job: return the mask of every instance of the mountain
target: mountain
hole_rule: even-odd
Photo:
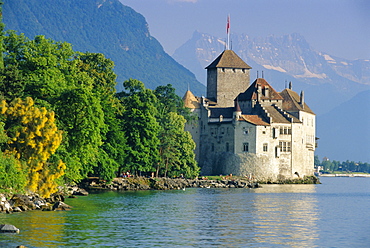
[[[246,62],[252,67],[251,74],[251,82],[257,75],[257,70],[260,77],[263,76],[276,90],[282,91],[290,80],[293,85],[293,90],[299,92],[304,89],[306,102],[317,115],[317,134],[319,146],[315,153],[321,157],[326,156],[333,160],[347,160],[370,162],[370,132],[370,107],[369,103],[370,81],[370,60],[347,60],[322,52],[315,51],[301,35],[295,33],[290,35],[278,36],[273,35],[263,38],[251,38],[246,35],[232,34],[232,49]],[[225,48],[225,40],[205,33],[194,32],[192,38],[176,50],[173,57],[190,70],[194,72],[200,82],[206,83],[206,68]]]
[[[189,87],[200,95],[204,94],[206,87],[197,81],[193,73],[178,63],[170,56],[164,52],[163,48],[157,40],[150,35],[147,22],[144,17],[129,7],[125,6],[117,0],[86,0],[82,1],[70,0],[60,0],[56,1],[44,0],[5,0],[3,8],[3,20],[7,29],[15,30],[19,33],[23,33],[32,40],[37,35],[43,35],[56,41],[65,41],[73,45],[74,51],[102,53],[108,58],[114,61],[119,83],[131,77],[140,80],[149,88],[153,89],[159,85],[173,84],[177,92],[181,97]],[[118,83],[117,89],[122,91],[122,84]]]
[[[347,160],[353,161],[370,162],[370,108],[369,104],[370,94],[370,90],[359,93],[354,97],[334,109],[327,114],[317,117],[317,135],[320,139],[318,148],[316,153],[321,159],[325,156],[332,160],[346,161]],[[358,106],[364,106],[364,109]]]
[[[267,37],[252,38],[243,34],[232,34],[232,49],[246,62],[253,68],[251,72],[251,82],[258,71],[260,78],[264,73],[264,78],[276,89],[280,91],[285,88],[287,82],[292,81],[295,91],[304,90],[307,101],[312,109],[318,114],[322,114],[327,112],[342,103],[348,100],[359,92],[370,89],[370,60],[356,60],[354,61],[342,59],[323,52],[316,52],[301,35],[295,33],[290,35],[278,36],[271,35]],[[194,72],[200,82],[206,83],[206,72],[204,68],[225,49],[225,40],[208,34],[198,32],[194,32],[192,38],[174,52],[173,57],[190,70]]]

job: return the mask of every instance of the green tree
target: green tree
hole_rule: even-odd
[[[5,69],[2,73],[6,80],[0,81],[0,89],[4,99],[11,100],[15,97],[25,97],[30,96],[35,99],[36,104],[55,111],[59,129],[63,130],[63,142],[54,157],[63,158],[67,165],[65,181],[78,181],[92,173],[104,172],[104,177],[116,170],[118,165],[115,160],[121,153],[116,150],[112,150],[107,139],[110,125],[114,126],[115,116],[120,105],[115,96],[115,84],[116,76],[113,71],[113,62],[107,59],[101,54],[86,53],[86,54],[74,52],[70,44],[61,42],[56,42],[43,36],[37,36],[31,41],[23,35],[18,35],[14,32],[9,32],[4,40],[6,51],[4,59]],[[111,156],[108,152],[115,153],[116,157]],[[111,172],[106,174],[105,167]],[[115,139],[115,144],[120,143]],[[110,133],[109,137],[115,136]]]
[[[184,117],[174,112],[169,112],[166,119],[161,122],[162,129],[159,135],[160,143],[159,148],[161,159],[161,161],[157,168],[157,175],[160,174],[164,176],[179,176],[182,174],[187,177],[196,177],[199,173],[199,168],[195,160],[195,153],[194,155],[195,144],[189,132],[183,130],[186,122]]]
[[[157,118],[160,124],[160,131],[158,136],[160,140],[159,151],[161,157],[161,161],[157,166],[156,175],[171,176],[180,176],[181,173],[187,177],[194,177],[198,175],[199,169],[195,160],[195,153],[194,155],[195,144],[189,132],[184,130],[186,120],[184,115],[191,119],[190,113],[184,106],[182,99],[175,94],[175,89],[170,85],[165,86],[160,86],[156,88],[155,93],[158,99],[157,106],[158,111]]]
[[[93,85],[93,91],[100,99],[101,104],[104,111],[104,116],[105,128],[101,130],[103,145],[99,148],[98,166],[94,168],[94,175],[106,180],[109,181],[115,177],[120,165],[124,164],[126,145],[126,139],[123,132],[120,127],[122,122],[118,116],[123,111],[122,106],[116,96],[115,86],[116,84],[116,75],[113,70],[114,64],[111,60],[105,58],[103,54],[90,53],[80,54],[80,69],[85,72],[94,80]]]
[[[127,140],[127,144],[126,155],[123,163],[119,171],[128,170],[132,173],[139,174],[142,172],[155,172],[155,167],[159,161],[158,145],[159,145],[158,133],[160,127],[155,117],[157,113],[157,110],[155,106],[157,100],[152,90],[146,89],[143,83],[134,79],[130,79],[123,83],[125,90],[117,94],[124,108],[121,118],[122,118],[122,129],[125,133]]]
[[[321,162],[318,156],[316,154],[314,157],[314,165],[317,166],[321,166]]]
[[[325,172],[330,171],[332,171],[332,167],[333,165],[331,161],[330,160],[326,160],[322,162],[322,166],[323,166]]]
[[[0,191],[11,191],[12,193],[17,192],[23,192],[25,188],[27,180],[27,175],[25,169],[24,171],[25,166],[21,164],[21,161],[15,158],[13,154],[6,154],[1,151],[0,154]],[[5,132],[4,128],[5,124],[4,122],[0,122],[0,143],[1,147],[5,147],[9,139]]]

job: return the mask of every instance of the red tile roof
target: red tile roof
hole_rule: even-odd
[[[246,121],[252,124],[257,125],[269,126],[270,124],[264,121],[257,115],[241,115],[241,118],[240,116],[239,121]]]

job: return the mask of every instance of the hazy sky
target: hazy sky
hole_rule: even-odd
[[[163,46],[166,52],[172,55],[174,51],[188,40],[196,30],[226,39],[226,25],[227,15],[230,14],[231,32],[246,34],[251,37],[266,36],[271,34],[278,35],[290,34],[296,32],[304,36],[308,42],[315,50],[328,53],[332,55],[348,59],[370,59],[370,0],[364,0],[120,0],[123,4],[131,7],[146,18],[150,32]]]

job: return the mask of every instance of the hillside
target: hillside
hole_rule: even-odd
[[[197,81],[193,74],[165,53],[159,42],[150,35],[148,25],[144,17],[129,7],[125,6],[117,0],[91,0],[85,1],[63,0],[54,1],[46,0],[5,0],[3,8],[3,20],[7,29],[15,30],[19,33],[23,33],[31,39],[36,35],[43,35],[56,41],[65,41],[71,43],[75,51],[103,53],[108,58],[114,61],[119,84],[117,86],[118,91],[122,89],[121,82],[130,78],[135,78],[145,83],[146,87],[153,89],[159,85],[172,84],[180,96],[184,94],[189,84],[192,91],[200,95],[205,93],[205,87]]]

